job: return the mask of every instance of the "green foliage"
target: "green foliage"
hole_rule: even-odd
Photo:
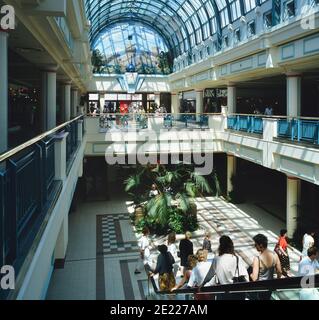
[[[169,52],[163,52],[163,51],[159,54],[158,59],[158,66],[162,73],[165,74],[169,74],[173,72],[173,61],[171,56]]]
[[[130,176],[125,182],[125,189],[132,197],[135,203],[143,204],[146,216],[136,227],[140,230],[145,226],[149,227],[155,233],[161,234],[173,230],[176,232],[190,230],[195,230],[198,226],[196,214],[196,207],[190,198],[200,197],[212,194],[212,189],[207,179],[194,172],[194,166],[178,165],[172,170],[168,170],[165,166],[159,165],[153,166],[149,165],[147,166],[141,166],[136,169],[136,173]],[[157,197],[149,198],[149,194],[152,184],[156,184],[159,193]],[[215,179],[216,184],[215,189],[219,191],[219,185],[217,175]]]
[[[97,73],[100,74],[104,72],[104,62],[105,58],[103,54],[97,49],[95,50],[93,50],[92,57],[93,73]]]

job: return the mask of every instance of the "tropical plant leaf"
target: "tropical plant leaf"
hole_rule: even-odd
[[[125,190],[127,192],[131,191],[132,190],[137,189],[140,185],[140,176],[138,175],[133,175],[126,179],[124,183],[126,185]]]
[[[153,198],[148,202],[147,207],[147,211],[149,216],[156,220],[163,226],[167,224],[169,219],[169,206],[171,198],[172,197],[168,194],[166,193],[162,193],[157,196]]]
[[[208,182],[205,177],[195,172],[194,172],[192,173],[191,174],[191,178],[194,182],[196,186],[199,190],[199,191],[203,193],[204,192],[209,194],[213,192],[212,191],[211,187],[210,187]]]
[[[216,196],[220,197],[219,196],[223,193],[222,192],[218,176],[215,170],[213,172],[213,179],[216,192]]]
[[[197,188],[194,182],[190,181],[189,181],[185,183],[185,189],[187,193],[190,197],[194,197],[193,198],[197,196],[198,192]]]
[[[176,195],[176,199],[180,200],[179,201],[179,206],[181,210],[185,213],[190,209],[190,202],[187,194],[181,192]]]

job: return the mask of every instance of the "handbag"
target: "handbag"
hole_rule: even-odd
[[[236,267],[235,276],[234,276],[232,280],[233,280],[233,283],[238,283],[247,282],[246,277],[244,275],[240,275],[239,272],[239,258],[240,257],[236,256],[236,263],[237,261]],[[237,273],[238,275],[237,277],[236,275]]]

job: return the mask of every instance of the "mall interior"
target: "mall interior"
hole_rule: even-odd
[[[211,299],[233,291],[271,290],[271,300],[300,300],[302,290],[298,273],[304,234],[314,232],[314,247],[319,244],[319,0],[14,0],[0,0],[0,266],[13,266],[15,271],[15,288],[0,290],[0,299],[17,300],[97,300],[194,299],[196,288],[172,292],[158,290],[156,277],[150,277],[146,271],[134,273],[140,258],[141,227],[149,227],[154,264],[159,253],[155,247],[167,243],[167,233],[176,232],[176,248],[186,231],[191,231],[194,253],[201,248],[206,232],[211,234],[212,251],[217,254],[220,236],[227,235],[233,240],[236,252],[248,268],[257,254],[253,237],[260,233],[267,236],[270,250],[274,250],[282,229],[286,229],[291,269],[290,276],[272,280],[208,287],[207,292],[215,292]],[[183,205],[190,201],[195,205],[196,226],[187,220],[181,227],[171,216],[190,217]],[[158,195],[153,199],[143,198],[152,188],[155,180]],[[196,170],[207,163],[212,164],[211,171],[195,175]],[[171,201],[159,203],[156,199],[166,199],[169,193]],[[183,185],[181,171],[189,173]],[[175,275],[177,283],[181,278],[180,267]],[[169,221],[165,229],[161,223],[163,217]],[[132,178],[138,186],[129,188]]]

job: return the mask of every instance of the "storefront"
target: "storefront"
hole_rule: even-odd
[[[146,112],[151,113],[155,112],[156,107],[158,107],[160,102],[160,94],[156,94],[150,93],[151,94],[143,93],[130,94],[122,93],[117,93],[95,94],[91,93],[93,94],[89,94],[89,114],[94,114],[92,113],[98,114],[102,112],[123,113],[127,113],[132,111],[135,109],[142,109]]]
[[[221,113],[221,107],[227,105],[227,89],[224,89],[214,88],[212,89],[205,89],[204,92],[204,113]]]
[[[190,91],[186,92],[183,92],[182,95],[180,110],[181,113],[196,113],[196,92],[194,91]]]

